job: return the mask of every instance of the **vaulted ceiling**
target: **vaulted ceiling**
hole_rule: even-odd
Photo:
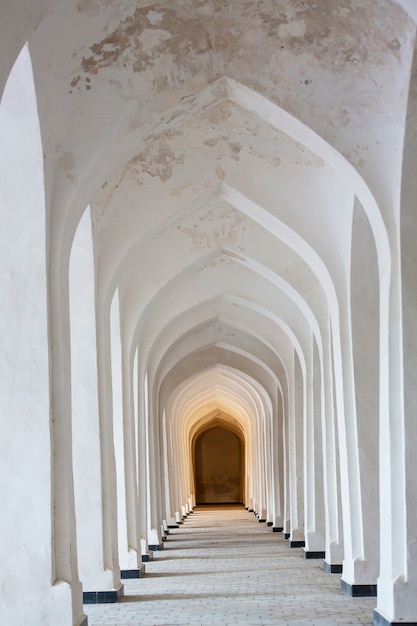
[[[28,40],[32,60],[44,151],[48,229],[51,254],[65,268],[79,218],[90,203],[99,305],[108,308],[116,288],[119,292],[124,343],[133,354],[136,346],[162,402],[199,372],[200,398],[209,415],[213,406],[211,389],[219,391],[220,378],[227,382],[217,406],[233,414],[231,394],[238,375],[244,387],[248,380],[258,381],[271,395],[275,385],[285,388],[294,349],[302,365],[311,355],[313,338],[319,351],[332,313],[349,298],[352,222],[372,230],[381,269],[387,258],[391,226],[398,219],[403,131],[416,24],[400,4],[389,0],[354,0],[309,2],[297,0],[226,2],[215,0],[142,1],[118,0],[38,1],[1,4],[0,39],[7,43],[7,54],[1,57],[0,76],[4,83],[18,49]],[[236,373],[227,377],[225,367]],[[200,378],[208,370],[212,377]]]

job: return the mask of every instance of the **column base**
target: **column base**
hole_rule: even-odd
[[[303,540],[290,540],[289,543],[289,547],[292,548],[296,548],[305,547],[305,541]]]
[[[312,551],[304,550],[304,558],[307,559],[324,559],[325,555],[325,551]]]
[[[266,519],[258,519],[258,522],[261,523],[265,523],[266,521]]]
[[[374,626],[417,626],[417,621],[390,621],[380,614],[377,609],[374,609],[373,616],[373,622]]]
[[[248,511],[250,512],[254,512],[253,508],[249,508]]]
[[[148,549],[153,552],[157,551],[161,551],[162,550],[164,546],[163,543],[159,543],[161,544],[152,544],[148,545]]]
[[[377,584],[351,584],[341,579],[341,588],[343,592],[347,595],[351,597],[377,597]]]
[[[142,554],[141,557],[142,563],[144,563],[148,562],[153,558],[153,554]]]
[[[120,575],[121,579],[127,579],[140,578],[144,575],[145,571],[145,565],[143,564],[136,569],[128,569],[122,570],[120,571]]]
[[[284,539],[289,539],[290,535],[290,533],[283,533],[284,535]]]
[[[124,593],[124,587],[122,584],[115,590],[103,591],[83,592],[83,604],[94,604],[115,603],[123,597]]]
[[[175,529],[179,528],[179,524],[171,524],[173,525],[168,525],[168,529]]]
[[[268,527],[272,527],[273,526],[273,522],[268,521],[266,524]]]
[[[324,561],[323,563],[323,567],[324,571],[328,573],[332,573],[341,574],[343,570],[343,568],[342,564],[331,564]]]
[[[284,527],[274,527],[273,525],[272,531],[275,532],[281,532],[282,534],[283,528]]]

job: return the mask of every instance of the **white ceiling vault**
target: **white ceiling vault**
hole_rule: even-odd
[[[218,386],[218,367],[232,366],[234,372],[261,382],[264,389],[287,388],[289,363],[295,349],[303,369],[314,339],[321,352],[323,333],[349,297],[353,212],[374,235],[381,281],[390,262],[389,242],[398,219],[403,133],[415,31],[413,3],[384,0],[354,0],[310,2],[295,0],[224,2],[209,0],[148,1],[110,0],[13,2],[12,12],[4,1],[0,10],[0,39],[9,43],[0,63],[0,79],[4,82],[19,48],[28,40],[33,67],[44,153],[48,226],[51,255],[66,265],[77,224],[87,205],[91,206],[98,304],[107,308],[118,288],[124,344],[133,356],[138,345],[141,364],[148,371],[155,395],[163,402],[196,372],[212,371],[212,388]]]

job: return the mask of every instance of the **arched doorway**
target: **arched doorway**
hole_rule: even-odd
[[[243,481],[244,447],[240,436],[233,431],[223,426],[216,425],[205,430],[196,437],[194,452],[194,462],[196,489],[196,504],[229,503],[243,502]]]

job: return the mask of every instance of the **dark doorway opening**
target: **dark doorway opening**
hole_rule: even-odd
[[[243,446],[241,438],[233,431],[221,426],[215,426],[203,431],[197,437],[195,443],[194,463],[196,486],[196,504],[242,503],[243,499]]]

